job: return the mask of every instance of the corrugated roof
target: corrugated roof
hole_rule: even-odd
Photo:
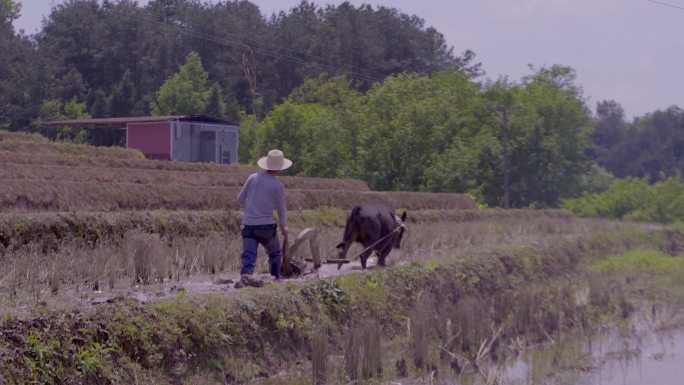
[[[185,121],[194,121],[199,122],[238,125],[238,124],[229,122],[222,119],[203,115],[167,115],[165,116],[150,116],[128,117],[104,118],[78,119],[53,121],[45,122],[42,124],[53,126],[66,126],[90,128],[125,128],[128,123],[142,123],[165,122],[174,120]]]

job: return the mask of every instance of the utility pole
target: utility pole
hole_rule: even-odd
[[[502,124],[502,134],[503,160],[503,188],[504,192],[503,201],[503,209],[510,209],[510,174],[509,151],[509,117],[511,112],[521,109],[521,106],[515,105],[511,106],[493,105],[489,108],[501,116]]]

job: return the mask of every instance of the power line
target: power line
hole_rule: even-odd
[[[663,6],[665,6],[677,9],[684,10],[684,8],[683,6],[679,6],[667,3],[654,0],[644,0],[646,1],[655,4]]]
[[[262,54],[276,58],[280,58],[297,64],[308,65],[313,65],[332,73],[340,73],[356,79],[372,82],[382,82],[383,79],[370,75],[364,75],[348,70],[336,68],[336,67],[315,62],[311,62],[286,54],[273,52],[273,48],[263,47],[254,43],[250,44],[239,40],[230,39],[220,40],[209,35],[204,34],[166,22],[160,21],[147,17],[139,15],[119,13],[125,16],[137,18],[137,19],[169,28],[175,27],[184,33],[192,37],[203,40],[226,46],[237,46],[248,49],[253,50]],[[309,54],[305,55],[322,60],[322,58]],[[236,36],[235,34],[226,33],[229,35]],[[240,39],[239,35],[237,38]]]
[[[223,33],[234,37],[240,40],[251,42],[255,46],[264,46],[269,49],[277,49],[287,51],[314,59],[319,60],[324,60],[324,58],[306,51],[293,48],[289,47],[280,46],[272,44],[266,44],[256,39],[238,34],[226,31],[222,31]],[[383,79],[382,74],[378,75],[371,72],[371,74],[366,76],[376,81],[382,81]],[[347,66],[343,66],[341,70],[346,71],[353,73],[353,68]],[[187,23],[187,17],[186,19],[186,25]]]

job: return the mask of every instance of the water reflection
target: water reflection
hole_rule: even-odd
[[[684,330],[655,333],[638,342],[642,346],[629,346],[630,342],[622,342],[627,349],[621,350],[617,347],[612,347],[602,357],[603,362],[596,370],[584,376],[578,384],[607,385],[640,385],[644,384],[655,385],[670,385],[684,383]],[[634,356],[630,355],[633,350]],[[622,355],[623,351],[627,355]]]
[[[632,324],[629,328],[606,332],[599,336],[566,336],[559,342],[533,347],[512,355],[501,362],[478,368],[479,373],[462,373],[457,375],[446,368],[439,370],[425,378],[413,380],[392,380],[384,384],[405,385],[429,384],[434,385],[450,384],[467,385],[539,385],[671,385],[684,383],[684,327],[657,331]]]

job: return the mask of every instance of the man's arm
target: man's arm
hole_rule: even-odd
[[[246,181],[237,197],[238,204],[245,205],[247,193],[252,183],[253,177],[253,175],[250,175]]]
[[[284,190],[284,186],[281,184],[277,194],[276,201],[276,206],[278,214],[278,217],[280,224],[281,231],[284,237],[288,234],[287,222],[286,207]]]

